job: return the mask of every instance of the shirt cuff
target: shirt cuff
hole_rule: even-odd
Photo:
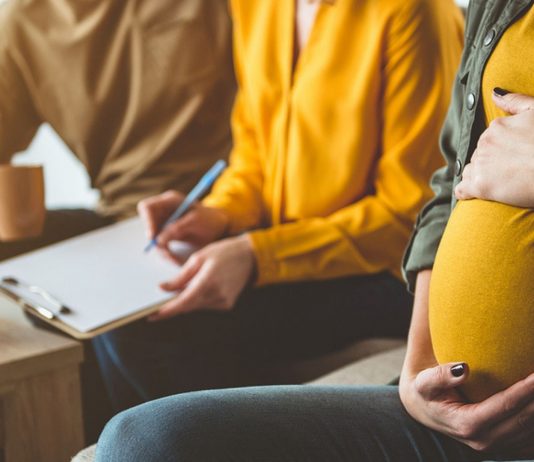
[[[257,273],[256,285],[260,286],[272,283],[277,282],[280,269],[270,249],[272,244],[268,234],[263,232],[261,231],[254,231],[249,233],[256,258],[256,269]]]

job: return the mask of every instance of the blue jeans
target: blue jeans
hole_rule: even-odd
[[[280,386],[197,392],[165,398],[136,407],[118,415],[109,422],[98,442],[96,462],[365,462],[470,462],[487,460],[491,455],[483,455],[456,441],[421,425],[408,415],[401,404],[396,387],[373,387]]]
[[[195,390],[271,384],[278,382],[265,371],[272,365],[299,359],[308,359],[338,350],[359,339],[378,336],[405,337],[410,322],[412,299],[401,282],[388,273],[323,281],[282,284],[248,290],[241,297],[231,312],[199,312],[156,323],[142,321],[117,329],[94,340],[97,357],[116,411],[120,411],[153,399]]]

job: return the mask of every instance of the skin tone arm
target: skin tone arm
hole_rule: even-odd
[[[495,201],[520,207],[534,208],[534,98],[526,95],[508,93],[497,88],[493,95],[493,101],[500,108],[511,115],[495,119],[481,136],[470,163],[464,168],[462,180],[455,189],[456,198],[464,200],[477,198]]]
[[[168,258],[176,259],[167,248],[171,240],[183,240],[201,248],[188,258],[177,277],[160,285],[163,290],[176,293],[176,297],[163,306],[160,310],[148,319],[154,321],[162,320],[179,314],[203,309],[222,310],[231,310],[243,290],[255,275],[256,261],[251,242],[247,234],[225,238],[229,220],[224,211],[197,204],[193,209],[176,222],[165,229],[158,238],[158,249]],[[145,224],[148,237],[152,238],[158,228],[183,200],[185,196],[179,192],[170,191],[141,202],[137,208]]]
[[[498,451],[514,457],[534,457],[534,445],[532,441],[534,434],[534,374],[480,403],[471,404],[464,401],[456,388],[468,379],[468,365],[461,363],[438,365],[433,355],[428,323],[428,296],[431,274],[431,269],[418,273],[413,315],[408,341],[408,348],[400,383],[400,394],[402,402],[411,416],[426,426],[445,434],[479,451]]]

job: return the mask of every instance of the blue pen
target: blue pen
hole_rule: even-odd
[[[150,251],[153,247],[157,245],[157,237],[165,227],[174,222],[184,215],[195,201],[199,199],[212,185],[221,173],[223,172],[227,165],[224,160],[218,160],[208,172],[207,171],[197,184],[189,193],[181,204],[160,228],[154,237],[149,243],[144,250],[146,252]]]

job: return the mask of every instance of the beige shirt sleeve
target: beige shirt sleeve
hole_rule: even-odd
[[[9,27],[5,27],[7,22],[8,6],[0,7],[0,57],[0,163],[8,162],[13,154],[26,148],[32,139],[41,122],[33,103],[21,71],[22,60],[13,38]]]

